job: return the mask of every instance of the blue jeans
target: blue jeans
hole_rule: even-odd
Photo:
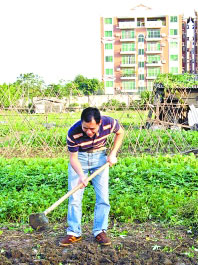
[[[108,226],[108,218],[110,209],[109,198],[109,169],[107,166],[102,172],[92,179],[92,184],[93,184],[96,196],[96,200],[94,212],[94,216],[93,233],[95,237],[104,230],[106,231]],[[81,228],[82,206],[82,201],[84,190],[84,188],[77,191],[69,197],[68,211],[67,220],[68,225],[67,232],[68,235],[73,235],[77,237],[81,236]],[[92,173],[106,163],[107,158],[105,150],[99,152],[91,153],[83,152],[79,152],[78,157],[85,175],[87,176],[89,172]],[[78,185],[78,181],[79,177],[69,163],[68,172],[68,189],[70,190]]]

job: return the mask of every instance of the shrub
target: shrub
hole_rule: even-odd
[[[125,102],[121,102],[115,99],[111,99],[113,100],[109,100],[108,102],[102,104],[101,108],[103,109],[116,110],[121,110],[125,108],[126,108],[126,104]]]

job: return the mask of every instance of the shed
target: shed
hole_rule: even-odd
[[[55,99],[51,98],[37,98],[33,100],[33,102],[35,113],[60,113],[64,111],[65,109],[65,104],[64,100],[60,100],[56,98]]]
[[[185,128],[191,128],[191,121],[189,125],[189,116],[190,106],[194,106],[195,109],[198,108],[198,88],[197,84],[190,87],[186,87],[181,85],[181,87],[171,88],[165,88],[162,83],[155,83],[153,91],[154,95],[153,109],[149,112],[148,122],[153,122],[151,123],[159,124],[171,127],[176,125]],[[154,120],[150,118],[154,116]]]

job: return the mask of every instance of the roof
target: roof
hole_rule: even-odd
[[[173,11],[169,10],[159,9],[154,9],[150,7],[146,6],[142,4],[140,4],[136,6],[132,8],[131,8],[127,11],[126,12],[124,16],[124,13],[122,17],[122,15],[119,15],[116,17],[121,18],[139,17],[163,17],[169,15],[183,15],[183,13],[179,13],[179,10]]]

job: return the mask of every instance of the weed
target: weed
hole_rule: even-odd
[[[165,252],[170,253],[174,251],[174,249],[173,248],[169,246],[165,246],[162,250],[162,252]]]
[[[24,233],[31,233],[35,230],[31,227],[28,227],[23,229]]]

